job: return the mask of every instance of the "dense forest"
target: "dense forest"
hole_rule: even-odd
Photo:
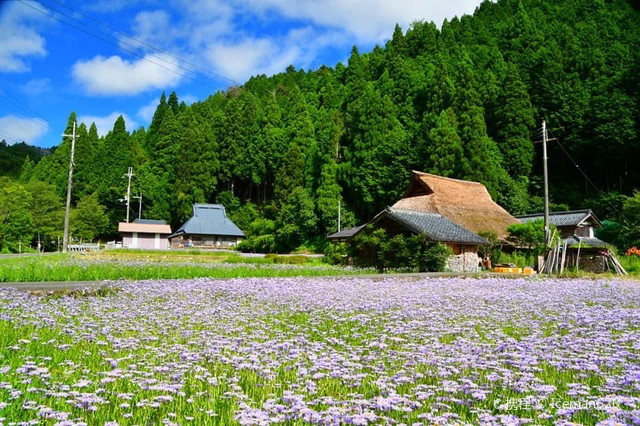
[[[208,99],[188,106],[174,93],[162,96],[149,128],[128,133],[121,116],[107,135],[99,138],[95,126],[80,125],[76,144],[72,228],[76,238],[113,238],[119,221],[125,217],[125,205],[119,201],[126,191],[125,173],[131,165],[135,174],[132,193],[143,196],[143,218],[165,219],[175,228],[190,216],[193,202],[221,202],[259,250],[291,250],[304,244],[316,247],[325,234],[336,231],[340,204],[342,227],[362,223],[403,195],[412,169],[485,183],[494,199],[514,215],[542,211],[541,137],[541,122],[546,119],[553,141],[549,145],[552,209],[592,208],[600,218],[633,227],[629,205],[640,182],[640,13],[629,0],[500,0],[483,2],[473,15],[445,21],[441,28],[430,22],[415,22],[405,31],[398,26],[387,43],[363,54],[354,46],[347,63],[308,71],[292,68],[271,77],[255,76],[241,86],[212,94]],[[70,142],[65,138],[53,153],[39,160],[26,156],[19,173],[5,179],[2,197],[30,196],[61,205],[66,189]],[[39,225],[35,212],[21,226],[32,226],[50,247],[63,227]],[[0,248],[14,250],[16,237],[31,241],[36,232],[0,231]],[[69,133],[76,114],[71,112],[65,133]]]

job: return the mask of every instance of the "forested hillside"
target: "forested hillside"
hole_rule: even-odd
[[[22,170],[26,170],[28,175],[31,169],[43,156],[48,154],[49,150],[39,148],[23,143],[9,145],[3,139],[0,143],[0,176],[6,176],[18,178]]]
[[[566,0],[500,0],[495,3],[484,1],[474,15],[445,22],[440,30],[429,22],[416,22],[407,30],[397,27],[387,43],[365,54],[354,47],[347,64],[307,71],[290,68],[274,77],[256,76],[241,87],[233,87],[187,107],[175,93],[162,97],[149,128],[128,134],[120,117],[109,134],[99,138],[95,127],[79,126],[73,204],[94,203],[103,207],[109,220],[91,236],[114,234],[118,220],[125,218],[125,206],[118,201],[126,191],[126,179],[122,178],[130,165],[134,168],[133,193],[143,195],[143,218],[166,219],[175,227],[190,216],[192,203],[222,201],[244,231],[262,237],[260,249],[290,250],[337,229],[339,202],[342,208],[342,226],[363,222],[394,201],[405,191],[411,169],[483,182],[496,201],[514,215],[542,210],[540,146],[542,120],[546,120],[555,142],[550,143],[551,198],[555,208],[593,208],[602,219],[621,220],[622,203],[640,187],[640,13],[630,1]],[[22,173],[22,182],[48,182],[60,199],[65,193],[70,141],[64,140],[54,153]],[[76,115],[70,114],[68,131]]]

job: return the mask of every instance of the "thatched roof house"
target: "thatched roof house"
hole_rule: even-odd
[[[394,204],[393,208],[440,214],[450,221],[475,233],[486,232],[493,232],[501,239],[505,239],[508,234],[507,229],[509,225],[520,222],[492,200],[485,186],[478,182],[473,182],[443,177],[413,170],[409,188],[403,198]]]

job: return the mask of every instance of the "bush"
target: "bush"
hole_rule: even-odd
[[[348,255],[348,246],[344,243],[329,243],[325,248],[323,261],[332,265],[344,265],[347,263]]]
[[[417,249],[418,251],[412,256],[412,266],[419,272],[440,272],[444,271],[446,266],[448,257],[452,255],[453,253],[450,247],[441,243],[432,243],[426,242],[419,245]]]
[[[431,241],[424,235],[408,235],[398,234],[390,237],[385,230],[368,227],[355,237],[349,251],[356,265],[363,267],[375,267],[380,273],[388,269],[424,272],[439,272],[444,271],[447,259],[452,253],[451,249],[445,245]]]
[[[640,275],[640,256],[636,255],[632,255],[628,256],[622,256],[618,258],[621,264],[627,273],[631,275]]]
[[[270,260],[276,264],[291,264],[298,265],[303,264],[309,261],[308,257],[300,255],[288,256],[282,256],[272,253],[265,255],[265,258]]]
[[[499,252],[492,258],[492,262],[494,266],[500,263],[511,263],[515,265],[520,268],[530,266],[535,268],[537,265],[537,254],[527,254],[517,251],[509,254],[503,252]]]
[[[263,235],[251,236],[240,243],[236,246],[236,250],[246,253],[275,253],[275,238],[273,234],[269,234],[267,235]]]

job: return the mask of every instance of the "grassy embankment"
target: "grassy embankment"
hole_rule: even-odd
[[[210,277],[215,278],[256,277],[321,276],[331,275],[354,274],[358,272],[352,270],[325,265],[320,259],[301,256],[290,256],[244,257],[234,252],[174,251],[168,252],[124,250],[79,254],[60,254],[7,258],[0,260],[0,282],[84,281],[92,281],[126,279],[130,280]]]

